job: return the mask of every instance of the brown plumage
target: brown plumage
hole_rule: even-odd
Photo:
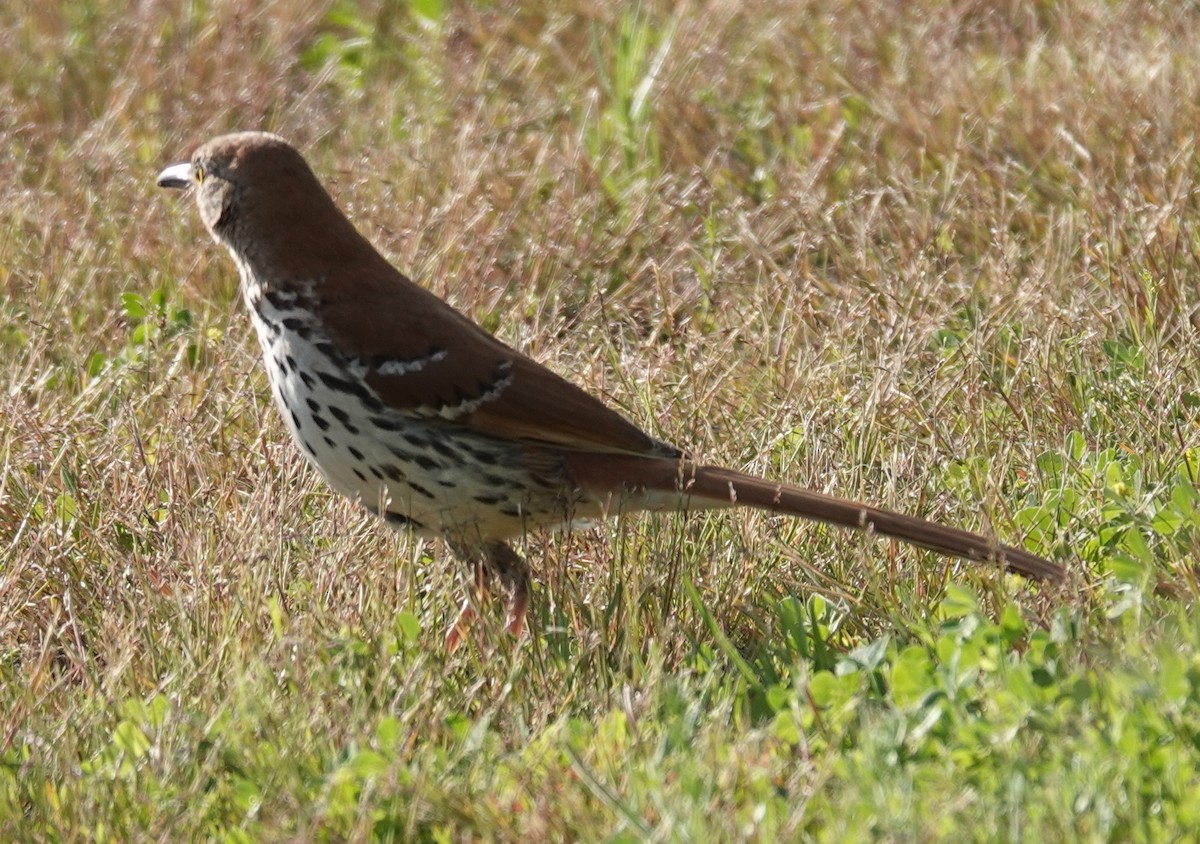
[[[194,188],[203,223],[234,258],[279,409],[305,455],[335,488],[392,522],[421,534],[440,536],[475,566],[481,582],[496,575],[509,593],[509,629],[521,631],[529,599],[529,567],[506,543],[531,528],[563,526],[575,520],[637,510],[693,510],[744,505],[870,531],[952,556],[1002,563],[1006,569],[1038,580],[1061,580],[1063,568],[1022,549],[997,543],[978,534],[722,468],[698,465],[675,447],[651,437],[597,399],[489,335],[457,311],[392,267],[346,219],[297,151],[280,138],[264,133],[241,133],[216,138],[198,149],[190,162],[166,168],[157,180],[161,187]],[[454,646],[471,611],[469,601],[447,639]]]

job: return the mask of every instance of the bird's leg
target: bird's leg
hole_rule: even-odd
[[[477,613],[477,607],[487,598],[491,579],[496,577],[507,597],[506,630],[514,636],[519,636],[524,628],[530,600],[530,573],[528,565],[506,542],[492,542],[481,545],[466,547],[460,545],[453,548],[455,552],[472,563],[474,570],[474,587],[464,599],[457,617],[445,634],[445,647],[452,654],[460,645]]]
[[[524,628],[530,600],[530,570],[527,562],[505,542],[488,543],[487,550],[488,555],[486,566],[490,574],[498,578],[508,598],[505,624],[506,630],[514,636],[519,636]]]
[[[477,560],[472,565],[474,572],[474,585],[463,598],[458,614],[446,631],[444,639],[444,646],[448,653],[454,653],[460,645],[477,614],[475,607],[487,597],[487,574],[483,561]],[[455,553],[460,553],[456,548]]]

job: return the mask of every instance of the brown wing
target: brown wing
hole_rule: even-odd
[[[416,285],[385,262],[359,274],[353,287],[321,288],[321,306],[332,341],[367,365],[366,380],[388,406],[499,437],[576,449],[635,454],[674,455],[678,450],[646,434],[611,408],[546,368],[500,342],[430,292]]]

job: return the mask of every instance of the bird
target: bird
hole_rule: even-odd
[[[297,148],[275,134],[253,131],[221,135],[197,147],[190,160],[165,167],[155,180],[161,188],[191,190],[205,228],[232,256],[278,410],[301,452],[331,487],[397,528],[440,539],[473,570],[474,581],[444,639],[451,651],[461,642],[483,596],[499,587],[506,599],[505,629],[518,636],[524,630],[531,599],[531,568],[511,543],[535,529],[557,529],[638,511],[696,511],[745,506],[865,531],[946,555],[986,564],[1051,584],[1064,580],[1065,567],[1019,547],[999,543],[977,533],[698,461],[683,450],[650,435],[604,402],[493,336],[446,302],[399,271],[351,224]]]

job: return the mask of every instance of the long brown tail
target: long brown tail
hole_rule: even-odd
[[[748,506],[889,536],[943,554],[975,561],[1000,561],[1008,570],[1036,580],[1062,581],[1064,567],[1019,548],[996,543],[982,535],[790,485],[768,481],[738,471],[712,466],[700,466],[678,459],[583,453],[571,456],[567,462],[581,487],[599,497],[624,494],[633,506],[648,509],[676,510],[731,506]]]

